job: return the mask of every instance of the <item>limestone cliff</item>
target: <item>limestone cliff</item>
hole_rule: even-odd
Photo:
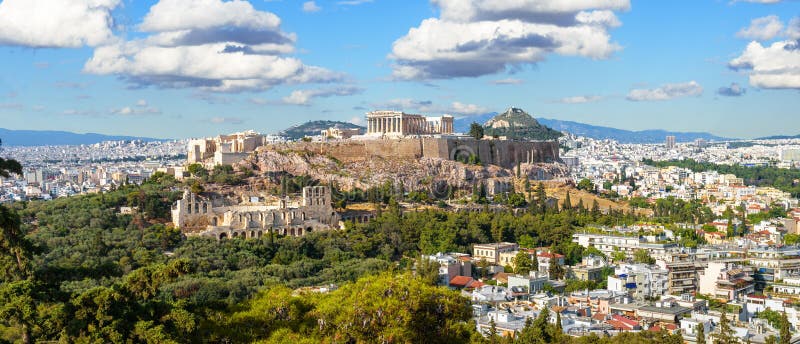
[[[335,183],[345,190],[366,189],[391,181],[397,184],[402,183],[409,190],[427,189],[434,193],[445,192],[448,185],[459,188],[469,188],[479,182],[486,184],[489,193],[503,192],[511,189],[517,170],[517,166],[506,168],[495,165],[466,164],[461,162],[435,157],[409,155],[405,156],[388,154],[380,155],[372,155],[361,145],[329,147],[298,143],[289,145],[271,145],[260,148],[258,152],[240,163],[263,174],[279,172],[286,172],[292,175],[308,175],[317,180]],[[544,162],[530,163],[518,163],[519,174],[534,179],[546,179],[564,177],[567,172],[564,165]]]

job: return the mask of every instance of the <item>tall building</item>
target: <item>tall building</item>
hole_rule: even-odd
[[[708,144],[708,143],[705,139],[699,138],[694,141],[696,147],[701,148],[705,148]]]
[[[668,135],[670,136],[666,136],[666,139],[665,144],[667,149],[671,149],[675,148],[676,142],[676,137],[672,135]]]

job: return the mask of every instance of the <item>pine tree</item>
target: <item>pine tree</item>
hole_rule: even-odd
[[[489,324],[490,326],[488,335],[489,337],[489,342],[493,344],[499,343],[498,342],[498,334],[496,326],[496,324],[493,318],[491,318]]]
[[[720,318],[719,332],[714,340],[714,344],[730,344],[739,343],[739,341],[730,325],[730,322],[727,317],[727,307],[723,306]]]
[[[780,322],[781,322],[780,327],[780,339],[779,344],[789,344],[791,340],[790,324],[787,317],[785,310],[781,315]]]
[[[706,344],[705,332],[705,328],[704,323],[700,322],[696,327],[696,343],[699,344]]]
[[[549,320],[549,309],[546,307],[541,310],[539,315],[533,322],[532,326],[534,332],[540,340],[544,343],[551,343],[551,338],[548,330]]]
[[[541,213],[545,213],[547,209],[547,196],[544,184],[540,182],[536,191],[536,199],[538,206],[539,204],[540,211]]]
[[[591,212],[593,217],[596,218],[600,216],[601,215],[598,201],[595,198],[593,201]]]
[[[563,202],[562,209],[567,210],[571,210],[572,208],[572,206],[570,197],[570,193],[571,192],[567,191],[565,198]]]
[[[561,334],[563,331],[563,327],[562,325],[560,312],[557,312],[556,315],[556,326],[557,334]]]

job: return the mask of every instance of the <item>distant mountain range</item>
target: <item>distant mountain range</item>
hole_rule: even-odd
[[[542,118],[538,118],[538,123],[559,131],[566,131],[575,135],[588,137],[596,139],[612,139],[622,143],[663,143],[666,136],[672,135],[676,137],[676,142],[689,142],[699,139],[704,139],[708,141],[727,141],[736,139],[726,138],[703,132],[674,132],[662,130],[653,130],[633,131],[592,125],[576,122]],[[481,123],[485,123],[498,114],[496,113],[489,113],[485,114],[456,118],[454,122],[455,131],[465,133],[469,131],[470,124],[474,122]]]
[[[794,139],[800,139],[800,135],[789,136],[785,135],[777,135],[775,136],[771,136],[756,138],[756,140],[775,140]]]
[[[118,136],[89,133],[82,134],[63,131],[16,130],[0,128],[0,136],[3,146],[35,146],[58,145],[72,145],[93,144],[105,141],[139,140],[146,141],[158,141],[161,139],[127,136]]]
[[[320,131],[333,127],[341,129],[351,129],[355,128],[364,129],[366,128],[347,122],[323,120],[316,120],[293,126],[278,133],[278,135],[294,140],[300,139],[306,136],[313,136],[320,135]]]

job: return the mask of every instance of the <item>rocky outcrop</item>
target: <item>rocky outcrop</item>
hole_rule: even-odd
[[[482,182],[487,185],[490,192],[503,192],[511,187],[517,169],[509,169],[494,165],[471,165],[447,159],[424,157],[415,158],[375,157],[368,159],[351,159],[345,162],[319,152],[288,150],[276,150],[266,147],[239,164],[253,168],[260,173],[286,172],[292,175],[307,175],[315,179],[326,182],[334,182],[343,190],[364,189],[381,185],[387,181],[391,181],[397,185],[402,183],[407,191],[425,189],[435,192],[446,192],[448,185],[458,188],[469,188],[473,185]],[[566,168],[561,164],[538,163],[532,164],[520,163],[519,172],[533,179],[549,179],[566,175]]]

